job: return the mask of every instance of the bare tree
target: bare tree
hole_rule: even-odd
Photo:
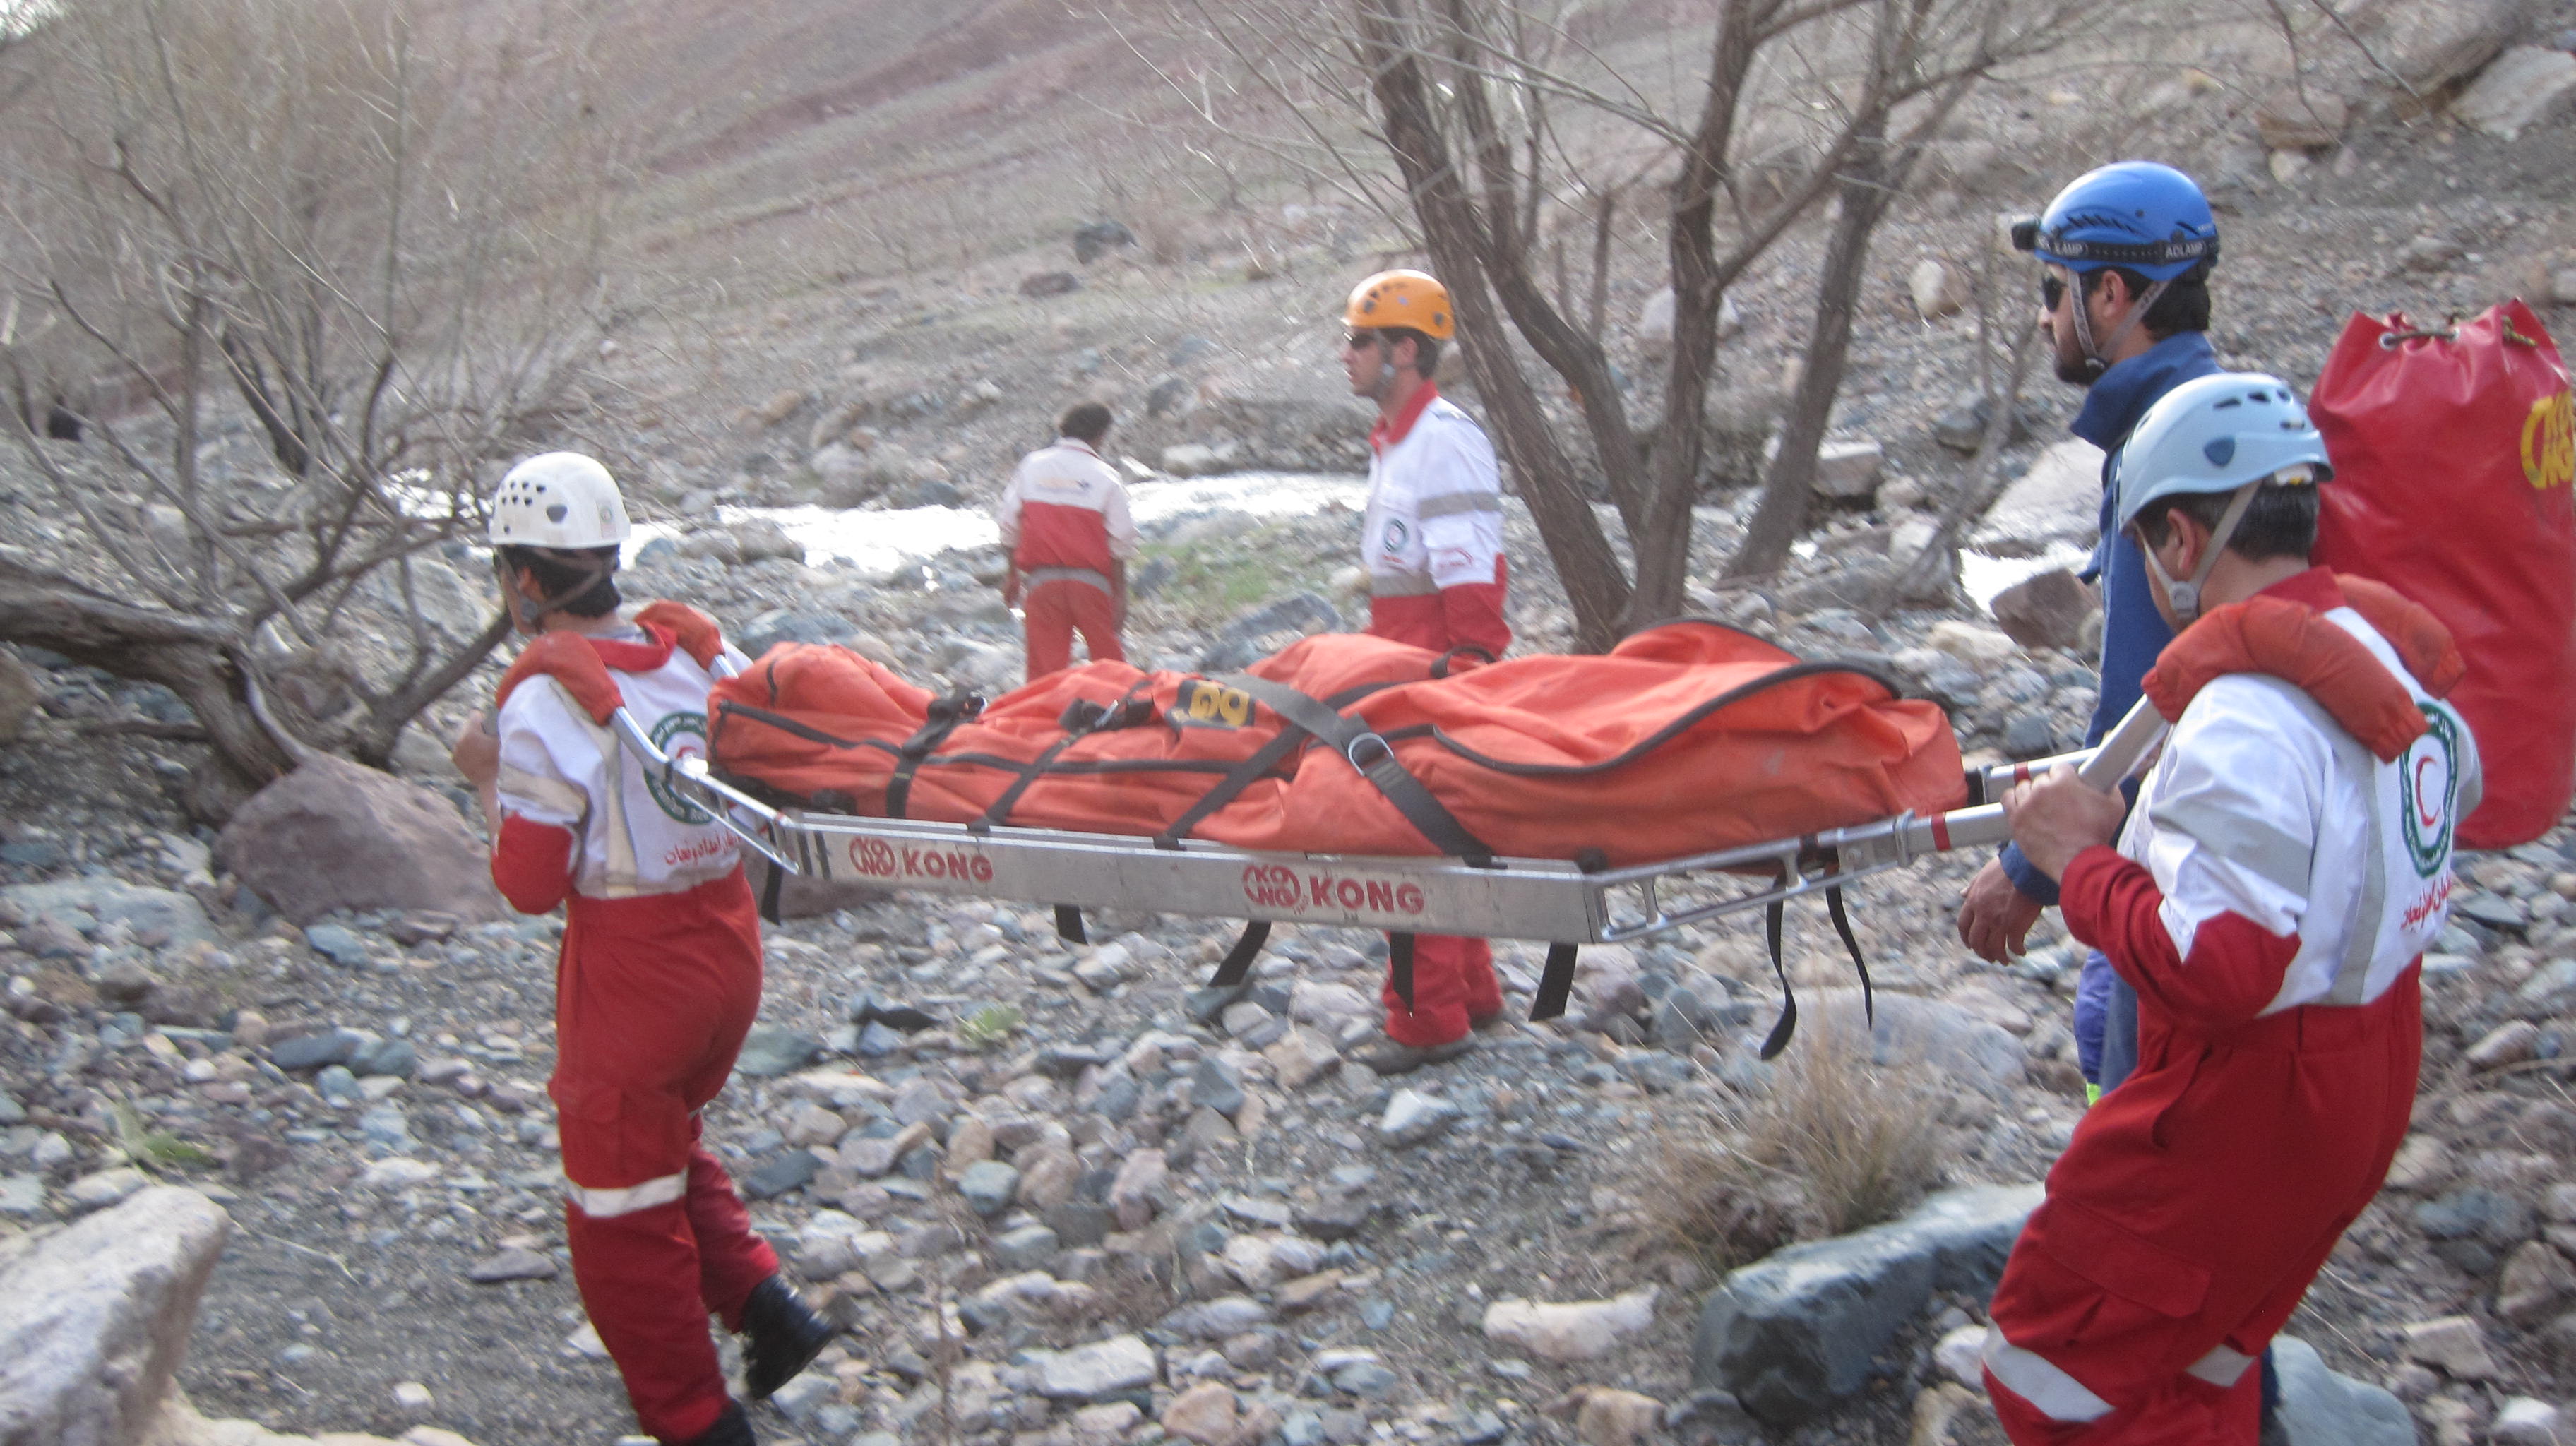
[[[1579,644],[1594,647],[1681,611],[1724,294],[1804,216],[1829,199],[1834,208],[1804,367],[1755,518],[1726,571],[1733,578],[1776,571],[1803,524],[1816,452],[1840,384],[1869,240],[1932,135],[1973,87],[2000,67],[2062,47],[2097,18],[2099,0],[1732,0],[1713,7],[1703,66],[1676,80],[1622,72],[1576,32],[1577,6],[1558,0],[1352,0],[1341,10],[1194,0],[1197,14],[1227,42],[1252,92],[1293,119],[1310,164],[1368,193],[1370,178],[1349,134],[1353,116],[1393,158],[1432,262],[1456,295],[1468,367],[1574,606]],[[1611,231],[1620,168],[1661,181],[1660,231],[1676,306],[1660,418],[1637,422],[1600,338]],[[1626,573],[1588,501],[1586,478],[1552,433],[1540,395],[1522,372],[1522,346],[1562,382],[1635,562]],[[1594,235],[1590,316],[1581,315],[1543,218],[1556,214]]]
[[[529,441],[562,405],[595,344],[618,129],[604,109],[593,41],[573,11],[546,0],[472,15],[389,0],[96,0],[63,11],[7,57],[32,80],[9,118],[38,142],[0,201],[14,233],[7,309],[42,317],[44,343],[0,347],[22,395],[81,365],[92,441],[79,450],[43,441],[24,407],[10,426],[66,543],[50,556],[0,555],[0,635],[178,691],[212,738],[216,764],[191,799],[207,815],[318,749],[383,763],[407,722],[480,663],[508,630],[464,589],[437,549],[479,525],[478,466]]]

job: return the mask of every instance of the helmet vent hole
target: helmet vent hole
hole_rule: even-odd
[[[549,506],[545,511],[549,522],[562,523],[568,515],[568,509],[564,504],[558,503]]]
[[[2213,466],[2224,467],[2231,461],[2236,449],[2235,439],[2231,437],[2221,437],[2208,442],[2203,449],[2204,455]]]

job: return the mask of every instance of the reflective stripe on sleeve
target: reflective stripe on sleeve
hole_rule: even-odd
[[[2075,1422],[2094,1421],[2111,1413],[2114,1407],[2063,1370],[2032,1351],[2010,1344],[1996,1327],[1990,1326],[1981,1354],[1984,1365],[1998,1382],[2052,1420]]]
[[[588,796],[581,788],[558,779],[549,778],[503,763],[497,774],[496,785],[499,792],[520,797],[578,820],[586,814],[589,803]]]
[[[685,1171],[654,1178],[633,1186],[618,1188],[586,1188],[567,1183],[565,1189],[567,1198],[588,1216],[595,1219],[622,1216],[680,1200],[684,1196],[687,1176]]]
[[[1480,512],[1501,513],[1503,508],[1497,495],[1483,492],[1457,492],[1421,498],[1416,503],[1416,514],[1422,521],[1437,517]]]
[[[2201,797],[2185,796],[2154,801],[2149,807],[2150,819],[2158,830],[2183,834],[2222,856],[2228,865],[2243,868],[2296,898],[2307,899],[2312,881],[2314,850],[2311,840],[2295,837],[2267,823],[2211,804]]]

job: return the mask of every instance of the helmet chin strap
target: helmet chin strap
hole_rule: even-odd
[[[2177,631],[2189,626],[2199,618],[2202,591],[2217,562],[2251,504],[2255,493],[2266,479],[2258,479],[2239,488],[2212,531],[2205,552],[2190,581],[2176,581],[2164,570],[2153,548],[2141,546],[2141,551],[2154,580],[2163,589],[2174,614]]]
[[[2133,328],[2140,324],[2154,303],[2168,287],[2167,281],[2155,281],[2139,294],[2127,317],[2099,345],[2094,341],[2089,314],[2089,290],[2079,272],[2071,299],[2076,336],[2091,375],[2097,377],[2111,365],[2105,354],[2119,344]]]
[[[543,618],[586,593],[603,578],[614,574],[618,566],[613,559],[577,562],[565,557],[553,556],[548,560],[583,573],[582,579],[561,593],[541,599],[530,599],[517,585],[515,571],[502,550],[495,548],[493,562],[503,596],[515,629],[522,634],[533,636],[543,632]]]

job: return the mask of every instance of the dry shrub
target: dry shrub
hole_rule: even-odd
[[[1864,1040],[1846,1039],[1820,1017],[1812,1020],[1771,1070],[1768,1087],[1725,1104],[1704,1106],[1665,1123],[1645,1197],[1660,1235],[1722,1267],[1745,1263],[1789,1242],[1841,1234],[1893,1219],[1915,1204],[1941,1178],[1948,1142],[1939,1098],[1919,1071],[1870,1059]]]

